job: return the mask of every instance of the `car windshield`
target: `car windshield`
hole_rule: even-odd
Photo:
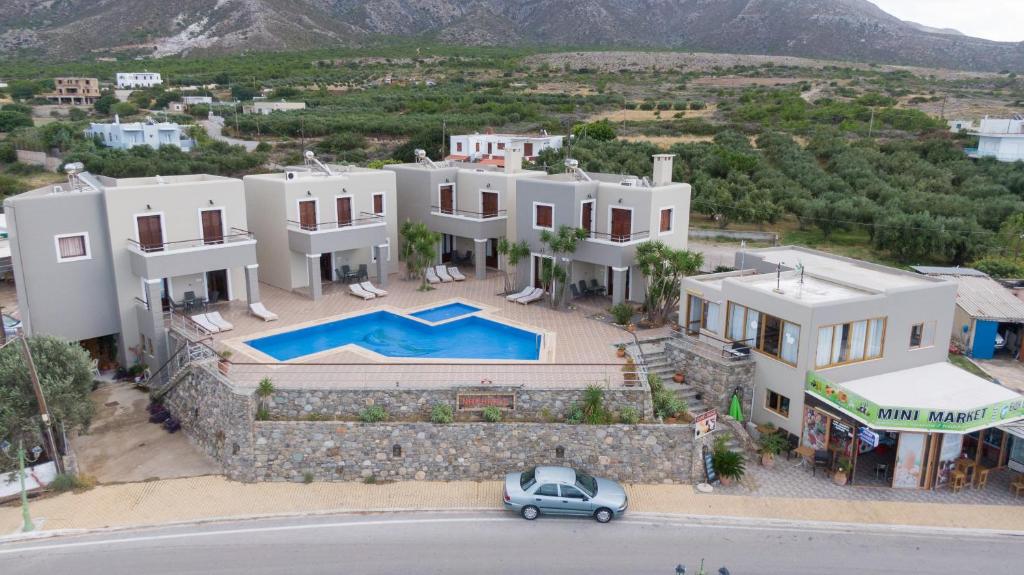
[[[535,467],[529,470],[522,473],[520,477],[520,483],[521,487],[524,491],[532,487],[535,483]]]
[[[5,314],[1,317],[3,317],[3,325],[6,327],[13,327],[18,324],[18,320],[11,316]]]
[[[581,487],[586,492],[593,496],[597,496],[597,482],[595,478],[577,470],[576,472],[576,480],[577,486]]]

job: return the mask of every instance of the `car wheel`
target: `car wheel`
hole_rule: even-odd
[[[595,520],[600,523],[608,523],[613,518],[613,514],[611,510],[606,508],[601,508],[596,511],[594,515]]]
[[[536,519],[539,515],[539,509],[534,506],[530,505],[522,508],[521,515],[524,519],[528,520],[532,520]]]

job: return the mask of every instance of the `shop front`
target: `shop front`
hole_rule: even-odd
[[[1024,420],[1024,397],[947,363],[937,363],[836,384],[820,373],[808,372],[805,385],[806,398],[801,443],[815,451],[814,464],[833,472],[841,470],[852,484],[911,489],[933,489],[956,483],[984,486],[990,472],[1006,468],[1024,470],[1024,428],[1017,439],[1006,428]]]

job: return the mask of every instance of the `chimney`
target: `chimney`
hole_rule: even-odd
[[[119,118],[119,114],[115,114],[114,120],[114,124],[120,124]]]
[[[516,142],[508,145],[505,150],[504,169],[505,173],[511,174],[520,172],[522,169],[523,157],[524,155],[522,143]]]
[[[652,186],[662,186],[672,183],[673,158],[676,154],[655,154],[653,157],[653,165]]]

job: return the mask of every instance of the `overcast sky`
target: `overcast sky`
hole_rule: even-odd
[[[995,40],[1016,42],[1024,41],[1024,0],[869,0],[884,10],[902,19],[938,28],[954,28],[967,35]]]

